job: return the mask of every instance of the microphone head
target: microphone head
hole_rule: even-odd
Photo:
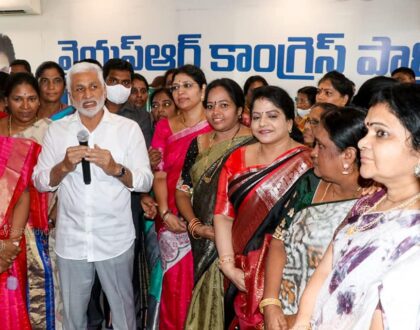
[[[87,143],[89,139],[89,134],[86,130],[83,130],[79,131],[77,135],[77,140],[78,138],[79,143]]]

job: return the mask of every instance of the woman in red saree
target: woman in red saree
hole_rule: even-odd
[[[158,234],[159,247],[162,261],[163,274],[162,292],[160,306],[159,327],[166,330],[179,329],[184,329],[184,325],[191,299],[194,281],[193,276],[193,260],[190,243],[185,222],[179,217],[175,201],[176,184],[181,172],[187,150],[192,140],[199,134],[209,132],[211,128],[205,119],[204,108],[202,104],[206,82],[204,74],[199,68],[191,65],[185,65],[175,71],[171,89],[175,102],[179,110],[179,115],[170,119],[162,119],[157,123],[153,139],[151,144],[153,148],[160,150],[162,154],[162,160],[155,173],[153,188],[158,206],[159,216],[156,220],[156,230]]]
[[[34,142],[26,139],[19,139],[0,136],[0,244],[0,322],[2,329],[17,329],[22,330],[31,329],[27,307],[26,293],[27,287],[26,245],[24,231],[28,217],[30,206],[29,190],[27,188],[30,182],[32,172],[40,150],[40,146]]]
[[[254,144],[242,147],[233,152],[226,162],[220,175],[214,220],[216,243],[219,256],[219,267],[229,281],[225,291],[225,328],[231,328],[239,324],[240,329],[261,329],[263,318],[258,309],[258,305],[262,297],[264,276],[264,263],[269,241],[274,230],[283,214],[287,213],[290,208],[287,201],[292,195],[298,180],[304,180],[308,171],[312,166],[309,149],[297,142],[292,138],[297,130],[293,125],[294,115],[294,102],[285,91],[278,87],[269,86],[256,89],[251,104],[251,129],[258,142]]]
[[[30,211],[25,233],[28,281],[27,285],[29,314],[31,324],[34,328],[43,329],[55,329],[53,278],[49,253],[48,234],[48,193],[38,193],[30,180],[28,187],[30,198]],[[0,135],[21,138],[29,139],[35,142],[40,146],[45,132],[51,120],[46,118],[38,119],[37,115],[39,108],[39,87],[35,78],[27,73],[16,73],[10,77],[5,89],[9,113],[8,118],[0,119]]]

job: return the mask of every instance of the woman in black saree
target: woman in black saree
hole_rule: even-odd
[[[223,325],[223,289],[222,276],[217,267],[217,253],[214,242],[213,213],[217,189],[218,177],[223,164],[230,153],[238,147],[252,140],[251,130],[239,123],[244,104],[244,96],[239,85],[231,79],[224,78],[216,80],[209,84],[205,91],[204,106],[206,110],[206,117],[214,131],[200,135],[192,141],[186,156],[182,173],[177,185],[176,198],[177,206],[184,219],[188,222],[190,238],[194,260],[194,291],[186,323],[186,329],[220,329]]]

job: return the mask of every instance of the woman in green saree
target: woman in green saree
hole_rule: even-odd
[[[213,131],[199,136],[192,141],[188,150],[181,176],[178,182],[176,196],[177,207],[188,225],[194,260],[194,279],[195,285],[192,299],[185,327],[187,329],[220,329],[223,325],[223,277],[217,267],[217,251],[214,243],[213,212],[216,196],[219,173],[225,161],[232,151],[252,140],[251,131],[240,123],[240,119],[244,104],[244,97],[240,86],[231,79],[224,78],[216,80],[209,84],[205,92],[204,105],[208,122],[212,126]]]

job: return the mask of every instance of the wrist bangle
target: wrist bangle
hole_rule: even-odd
[[[230,263],[234,263],[234,255],[226,255],[221,257],[220,256],[218,263],[218,268],[221,269],[224,264]]]
[[[166,210],[165,211],[161,213],[161,217],[164,222],[171,213],[172,212],[168,209]]]
[[[195,231],[198,227],[202,225],[202,224],[198,218],[194,218],[190,220],[188,224],[188,229],[191,235],[194,239],[200,239],[201,237],[197,235],[196,235]]]
[[[262,315],[263,313],[264,315],[264,307],[265,307],[269,305],[275,305],[280,307],[280,308],[282,307],[281,304],[280,300],[277,298],[264,298],[259,304],[259,309]]]

